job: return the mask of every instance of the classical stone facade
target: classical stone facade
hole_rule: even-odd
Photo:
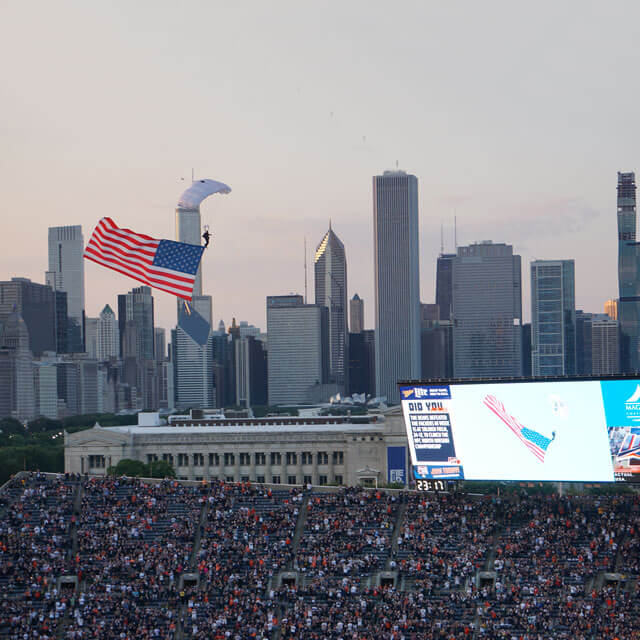
[[[167,460],[172,464],[179,478],[191,480],[214,479],[290,484],[310,483],[314,485],[373,485],[387,483],[389,476],[387,466],[387,447],[406,447],[407,443],[401,410],[395,407],[383,416],[371,417],[368,421],[333,423],[330,417],[325,421],[297,419],[295,424],[270,420],[256,420],[250,424],[227,424],[223,421],[205,426],[128,426],[104,428],[97,425],[90,429],[72,434],[65,434],[65,471],[74,473],[105,474],[107,468],[126,458],[149,462],[153,460]]]

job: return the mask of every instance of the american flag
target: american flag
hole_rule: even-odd
[[[498,416],[532,453],[538,459],[542,462],[544,462],[546,451],[553,438],[548,438],[534,430],[527,428],[507,412],[503,404],[495,396],[487,395],[483,400],[485,405]]]
[[[187,300],[191,301],[196,274],[205,247],[162,239],[155,239],[149,236],[137,233],[129,229],[119,228],[111,218],[105,217],[99,221],[85,249],[84,257],[97,263],[151,286]]]
[[[630,433],[625,436],[617,454],[617,459],[625,458],[634,459],[640,459],[640,434],[634,434]]]

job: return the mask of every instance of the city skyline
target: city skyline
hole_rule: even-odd
[[[202,266],[206,292],[212,296],[215,322],[235,316],[265,327],[264,296],[303,291],[302,240],[321,237],[329,215],[350,256],[349,298],[356,292],[366,301],[366,327],[373,327],[373,303],[370,177],[396,164],[417,176],[421,185],[421,300],[434,300],[435,258],[440,248],[440,224],[445,224],[445,250],[453,249],[453,216],[458,217],[458,245],[486,239],[512,244],[523,260],[567,258],[576,260],[576,306],[596,310],[617,293],[616,242],[610,231],[615,199],[611,186],[617,170],[637,169],[640,138],[634,107],[638,90],[628,79],[636,74],[638,55],[632,34],[639,6],[598,7],[569,2],[544,10],[496,2],[500,25],[489,10],[471,3],[453,6],[408,2],[402,12],[355,0],[347,6],[301,8],[293,2],[269,8],[256,3],[236,8],[197,4],[198,21],[179,7],[146,3],[82,6],[40,4],[37,25],[28,7],[14,2],[2,6],[0,49],[10,64],[1,89],[4,117],[1,197],[9,215],[3,216],[0,228],[6,250],[0,259],[0,278],[21,275],[41,283],[48,226],[81,224],[86,237],[104,214],[155,237],[174,238],[174,206],[194,167],[196,177],[214,177],[234,186],[232,195],[202,205],[203,223],[211,224],[213,239]],[[93,265],[86,265],[86,314],[93,318],[131,285]],[[175,322],[175,305],[169,296],[157,295],[159,325],[169,329]],[[624,85],[625,100],[611,100]],[[380,76],[385,78],[386,91],[379,95]],[[226,25],[210,37],[211,25]],[[595,265],[594,252],[608,258]],[[216,82],[202,82],[214,72]],[[522,294],[529,299],[527,278]]]

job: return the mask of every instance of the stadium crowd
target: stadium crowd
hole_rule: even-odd
[[[452,494],[423,494],[363,489],[308,490],[215,482],[197,485],[167,480],[148,483],[138,479],[20,474],[0,491],[0,636],[24,640],[189,639],[240,640],[249,639],[452,640],[479,638],[500,640],[631,639],[640,637],[640,600],[638,595],[640,504],[637,493],[606,496],[518,495],[506,498]]]

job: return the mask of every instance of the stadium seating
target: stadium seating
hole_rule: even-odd
[[[637,493],[606,496],[483,496],[349,489],[265,487],[247,484],[196,483],[24,473],[14,478],[0,491],[0,637],[28,640],[71,639],[265,639],[450,640],[478,638],[504,640],[632,639],[639,637],[640,503]]]

